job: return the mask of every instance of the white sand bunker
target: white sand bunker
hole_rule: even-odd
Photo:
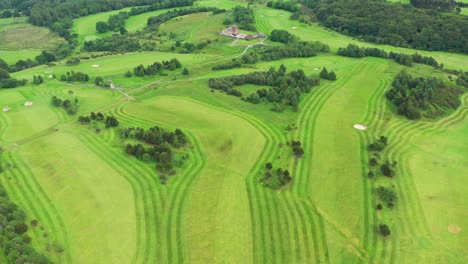
[[[95,65],[92,65],[92,67],[96,68],[101,66],[97,64],[93,64]]]
[[[366,130],[367,128],[367,127],[361,124],[356,124],[353,126],[355,129],[362,130]]]
[[[292,29],[297,29],[299,27],[292,27]]]
[[[320,70],[320,68],[315,68],[312,70],[316,71]]]
[[[450,224],[449,226],[448,224],[448,231],[453,234],[457,234],[461,232],[462,229],[460,229],[462,228],[454,224]]]
[[[5,112],[9,111],[10,109],[10,107],[6,106],[4,107],[3,107],[2,111]]]
[[[24,106],[32,106],[33,104],[33,102],[32,101],[28,101],[24,103]]]

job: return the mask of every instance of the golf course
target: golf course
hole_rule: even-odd
[[[415,35],[409,43],[401,44],[410,34],[400,36],[397,45],[387,39],[392,33],[373,38],[357,35],[340,25],[342,12],[324,19],[326,11],[337,6],[322,7],[328,0],[237,1],[229,0],[120,0],[113,3],[87,0],[42,2],[26,9],[24,0],[0,2],[0,58],[0,160],[0,263],[60,264],[230,263],[455,263],[468,263],[468,55],[467,42],[447,39],[446,47],[438,48],[436,40],[420,49]],[[468,5],[438,12],[411,6],[410,1],[394,0],[384,2],[421,15],[433,12],[468,24]],[[468,39],[468,27],[457,32]]]

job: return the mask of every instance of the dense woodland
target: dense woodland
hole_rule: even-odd
[[[460,99],[459,97],[463,92],[460,88],[454,87],[443,80],[435,78],[414,77],[403,70],[397,75],[392,83],[392,89],[387,92],[386,96],[396,107],[398,114],[403,115],[410,119],[418,119],[422,117],[434,118],[443,115],[449,110],[454,110],[460,106]]]
[[[320,84],[320,79],[306,76],[303,70],[301,69],[287,73],[286,67],[282,64],[277,71],[274,67],[264,72],[256,72],[235,76],[208,79],[210,88],[223,91],[230,95],[241,97],[242,93],[234,87],[246,84],[262,85],[271,86],[271,89],[261,89],[241,99],[254,104],[258,104],[263,101],[275,104],[271,109],[280,112],[291,106],[293,111],[297,112],[301,94],[310,92],[311,88]]]
[[[407,5],[387,1],[369,0],[302,0],[305,4],[313,9],[318,20],[325,26],[346,35],[357,37],[365,41],[424,50],[435,50],[468,53],[468,20],[465,16],[452,13],[445,13],[432,10],[417,8]]]

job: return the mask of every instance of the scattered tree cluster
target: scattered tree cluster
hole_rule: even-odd
[[[76,65],[80,64],[81,60],[80,62],[80,59],[75,57],[75,58],[68,59],[66,62],[67,65]]]
[[[23,263],[46,264],[52,263],[43,255],[38,253],[30,244],[31,238],[27,233],[29,228],[25,221],[25,213],[15,204],[11,200],[2,185],[0,185],[0,250],[2,250],[5,256],[7,263]]]
[[[392,208],[395,204],[398,198],[397,195],[396,190],[395,192],[394,188],[390,188],[382,186],[378,186],[380,187],[377,187],[376,192],[380,200],[384,203],[386,203],[389,208]]]
[[[52,96],[51,101],[52,105],[56,106],[57,107],[63,107],[66,111],[68,114],[72,115],[77,113],[79,108],[80,107],[78,98],[76,97],[71,97],[68,99],[66,99],[64,100],[56,96]],[[69,95],[73,95],[73,91],[69,91]]]
[[[298,38],[286,30],[280,29],[276,29],[272,31],[269,36],[269,39],[276,42],[280,42],[286,44],[292,43],[297,41]]]
[[[60,78],[61,81],[72,82],[85,82],[89,81],[89,76],[86,74],[81,72],[77,72],[71,71],[70,72],[66,72],[66,74],[62,74]]]
[[[422,116],[432,118],[442,115],[447,111],[455,109],[460,106],[460,100],[459,96],[463,93],[459,88],[451,86],[441,79],[420,77],[414,78],[403,69],[395,78],[392,84],[392,89],[386,93],[386,97],[396,106],[398,114],[403,115],[410,119],[420,119]]]
[[[251,8],[247,7],[236,6],[230,14],[230,17],[225,20],[223,24],[228,25],[235,23],[237,24],[240,29],[251,31],[256,31],[256,27],[254,26],[255,20],[253,11]]]
[[[255,49],[255,51],[244,55],[238,59],[234,59],[230,62],[223,64],[218,65],[211,68],[214,70],[219,70],[235,68],[242,67],[243,64],[254,64],[261,60],[265,61],[269,61],[280,60],[285,58],[304,57],[311,57],[315,56],[319,53],[326,53],[330,50],[328,45],[322,43],[317,41],[318,42],[294,42],[287,45],[282,46],[268,47],[259,49]]]
[[[356,58],[366,57],[367,56],[383,58],[388,58],[393,60],[400,64],[407,66],[412,66],[412,62],[417,63],[429,65],[435,67],[442,67],[433,57],[423,56],[417,53],[410,55],[399,53],[392,52],[388,53],[384,50],[376,48],[362,47],[353,44],[349,44],[346,48],[339,48],[337,52],[338,55]]]
[[[43,75],[33,75],[33,84],[38,85],[43,83],[44,81],[43,77],[41,76]]]
[[[101,76],[97,76],[95,79],[95,85],[102,87],[109,88],[111,86],[112,82],[110,80],[106,80],[102,77]],[[130,78],[131,76],[131,71],[130,73]]]
[[[313,9],[318,20],[325,26],[346,35],[357,37],[365,41],[424,50],[435,50],[468,53],[468,20],[465,16],[452,13],[448,14],[432,10],[415,8],[411,6],[389,1],[362,0],[358,1],[340,0],[329,1],[303,0],[301,1]],[[432,0],[430,2],[437,2]]]
[[[151,65],[145,66],[141,64],[138,66],[134,68],[134,75],[139,77],[155,75],[159,73],[163,70],[166,70],[173,71],[182,67],[182,64],[175,58],[174,58],[169,61],[155,62]]]
[[[302,145],[300,141],[296,141],[292,140],[291,143],[291,147],[294,154],[296,158],[302,157],[304,153],[304,151],[302,147]]]
[[[141,144],[126,144],[125,149],[126,153],[134,156],[139,159],[147,161],[155,161],[157,164],[157,170],[165,173],[174,174],[175,172],[173,168],[174,160],[174,154],[171,147],[178,148],[182,147],[188,143],[188,138],[179,128],[174,131],[168,131],[158,126],[156,126],[147,130],[140,128],[122,128],[121,133],[122,137],[127,139],[132,138],[152,145],[152,147],[145,147]]]
[[[374,142],[368,145],[368,149],[371,154],[371,158],[369,160],[370,170],[368,173],[368,177],[371,178],[375,177],[377,175],[377,171],[374,169],[379,167],[380,153],[387,147],[388,143],[388,137],[382,136]],[[389,163],[391,162],[387,161],[380,165],[380,171],[384,176],[392,178],[395,174],[395,168],[398,162]]]
[[[337,79],[336,75],[334,71],[330,71],[330,72],[324,67],[320,73],[319,75],[320,77],[321,78],[332,81],[335,81]]]
[[[261,183],[262,181],[264,185],[273,189],[278,189],[286,185],[292,181],[292,177],[289,171],[288,170],[284,170],[280,168],[274,170],[273,166],[271,162],[269,162],[265,164],[265,169],[264,174],[261,178]]]
[[[312,86],[318,86],[320,83],[320,79],[313,77],[307,77],[302,69],[301,69],[287,73],[287,68],[283,65],[277,70],[273,67],[265,72],[254,72],[236,76],[224,77],[213,79],[209,79],[209,86],[210,88],[224,91],[230,95],[241,97],[242,93],[233,87],[245,84],[264,85],[271,86],[270,90],[260,89],[246,97],[242,99],[254,104],[258,104],[263,100],[275,104],[272,110],[281,112],[289,106],[292,107],[293,111],[297,111],[301,93],[306,93],[310,92]]]
[[[93,123],[95,125],[96,131],[97,132],[101,132],[101,127],[97,124],[105,124],[105,127],[108,128],[115,127],[119,126],[119,121],[113,116],[107,116],[105,115],[100,112],[97,113],[91,112],[89,116],[80,116],[78,119],[79,122],[83,124],[89,124]]]
[[[271,1],[267,2],[267,6],[272,8],[277,9],[285,10],[289,11],[293,13],[298,11],[300,10],[300,6],[294,1],[283,1],[279,0],[281,1]]]

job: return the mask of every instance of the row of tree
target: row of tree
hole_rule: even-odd
[[[242,93],[233,87],[248,84],[271,86],[270,90],[260,89],[246,97],[242,98],[244,100],[254,104],[264,101],[276,104],[271,110],[280,112],[291,106],[293,110],[297,112],[301,94],[310,92],[311,88],[320,84],[320,79],[313,77],[307,77],[302,69],[287,73],[286,67],[282,64],[277,71],[274,67],[264,72],[256,72],[235,76],[216,78],[209,79],[208,83],[210,88],[223,91],[230,95],[241,97]]]
[[[230,62],[218,65],[211,68],[214,70],[219,70],[235,68],[242,67],[243,64],[254,64],[260,61],[269,61],[280,60],[286,58],[294,58],[313,57],[320,53],[328,53],[330,50],[329,46],[318,41],[314,42],[307,42],[299,41],[290,43],[288,45],[263,47],[258,49],[256,47],[254,51],[243,55],[240,58],[234,59]]]
[[[65,109],[68,114],[72,115],[77,113],[80,106],[79,101],[77,97],[71,97],[70,99],[66,99],[64,100],[56,96],[52,96],[51,101],[52,105],[56,106],[57,107],[62,107]],[[73,95],[73,91],[69,91],[69,95]]]
[[[67,74],[62,74],[60,78],[61,81],[72,82],[85,82],[89,81],[90,78],[89,78],[88,74],[83,73],[81,72],[69,71],[65,73]]]
[[[137,140],[142,141],[149,144],[156,145],[160,145],[166,143],[172,146],[177,148],[183,146],[188,143],[188,139],[186,135],[179,129],[175,129],[174,131],[169,131],[163,128],[158,126],[154,126],[146,130],[142,128],[136,127],[125,128],[121,129],[121,136],[124,138],[133,138]]]
[[[119,126],[119,121],[113,116],[107,116],[100,112],[97,113],[91,112],[89,116],[80,116],[78,119],[79,122],[83,124],[88,124],[93,122],[97,122],[104,123],[107,129],[108,128],[115,127]]]
[[[392,102],[396,107],[398,114],[403,115],[410,119],[418,119],[423,116],[431,118],[434,118],[444,114],[448,111],[452,111],[460,106],[460,100],[459,96],[464,92],[462,90],[447,83],[444,80],[435,78],[413,77],[404,70],[402,70],[395,78],[392,84],[392,88],[386,94],[386,98]]]
[[[337,78],[336,73],[334,71],[330,71],[330,72],[324,67],[321,71],[319,75],[320,77],[320,78],[332,81],[335,81]]]
[[[356,58],[360,58],[369,56],[373,57],[386,58],[392,59],[398,63],[404,65],[408,66],[412,66],[412,62],[417,63],[429,65],[435,67],[443,67],[443,64],[439,64],[433,57],[427,56],[423,56],[417,53],[409,55],[402,53],[398,53],[392,52],[388,53],[382,49],[366,47],[360,47],[354,44],[350,44],[345,48],[339,48],[337,52],[338,55]]]
[[[318,20],[325,26],[346,35],[357,37],[365,41],[424,50],[434,50],[468,53],[468,21],[465,16],[456,14],[448,14],[433,10],[421,9],[406,5],[389,1],[362,0],[358,1],[340,0],[301,0],[305,4],[313,9]]]

